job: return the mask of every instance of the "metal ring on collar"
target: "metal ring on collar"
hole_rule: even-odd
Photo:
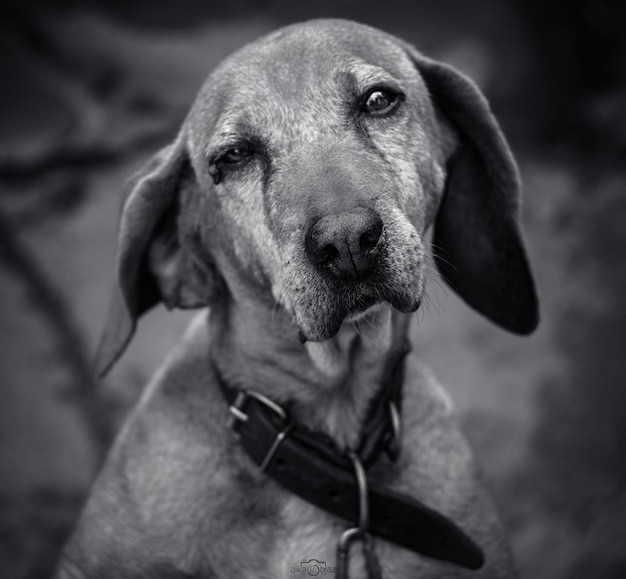
[[[359,496],[359,519],[358,523],[360,532],[364,533],[368,530],[369,524],[369,502],[367,481],[367,477],[362,463],[358,456],[353,451],[349,451],[348,455],[353,464],[358,486]]]

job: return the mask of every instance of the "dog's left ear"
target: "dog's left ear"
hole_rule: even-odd
[[[507,143],[485,98],[473,82],[453,68],[420,55],[414,48],[408,46],[408,51],[427,86],[435,107],[453,127],[459,141],[457,149],[449,161],[447,187],[435,221],[433,247],[436,265],[446,282],[471,306],[497,324],[514,333],[527,334],[535,329],[539,321],[538,301],[519,226],[521,187],[517,167]]]
[[[192,169],[183,129],[174,142],[154,155],[131,180],[130,191],[123,204],[119,232],[117,263],[117,282],[109,313],[96,357],[96,371],[99,376],[105,375],[125,350],[133,336],[138,318],[149,309],[161,301],[169,308],[195,308],[210,305],[216,295],[218,284],[215,273],[208,259],[198,259],[183,238],[179,222],[180,206],[185,197],[198,197],[197,191],[198,185]]]

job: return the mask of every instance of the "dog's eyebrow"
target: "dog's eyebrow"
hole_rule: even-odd
[[[366,63],[352,63],[348,68],[339,73],[343,78],[345,83],[355,92],[360,94],[373,87],[379,85],[387,85],[400,90],[400,81],[384,68]]]
[[[205,159],[210,160],[215,158],[221,152],[227,149],[253,145],[255,149],[260,149],[264,148],[264,141],[255,129],[247,122],[239,120],[230,120],[220,123],[209,140],[205,149]]]

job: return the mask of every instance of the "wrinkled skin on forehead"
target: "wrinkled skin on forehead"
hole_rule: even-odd
[[[214,249],[216,265],[234,294],[241,278],[271,292],[273,299],[287,310],[310,341],[326,340],[336,334],[344,319],[382,301],[405,313],[418,308],[423,286],[423,233],[433,219],[444,185],[444,157],[436,117],[422,78],[404,50],[388,35],[368,29],[347,29],[339,22],[321,30],[314,26],[283,30],[237,52],[209,77],[187,119],[192,163],[202,192],[186,206],[190,213],[202,218],[192,219],[205,246]],[[304,237],[318,219],[358,207],[370,208],[380,216],[383,224],[375,273],[366,280],[345,280],[321,274],[305,255]],[[362,100],[377,87],[390,87],[403,97],[393,115],[378,117],[361,114]],[[244,165],[223,172],[216,183],[209,171],[216,158],[232,148],[252,148],[254,153]]]

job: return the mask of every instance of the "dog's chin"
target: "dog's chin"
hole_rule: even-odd
[[[397,296],[386,300],[362,298],[357,304],[350,308],[337,306],[332,314],[324,319],[317,318],[309,323],[300,324],[301,333],[308,342],[323,342],[336,336],[345,322],[353,324],[372,318],[381,310],[388,306],[403,313],[411,313],[416,311],[421,304],[420,296]]]
[[[343,323],[356,324],[365,320],[369,320],[376,316],[376,314],[386,307],[388,304],[385,302],[379,302],[361,311],[355,312],[349,314],[344,318]]]

